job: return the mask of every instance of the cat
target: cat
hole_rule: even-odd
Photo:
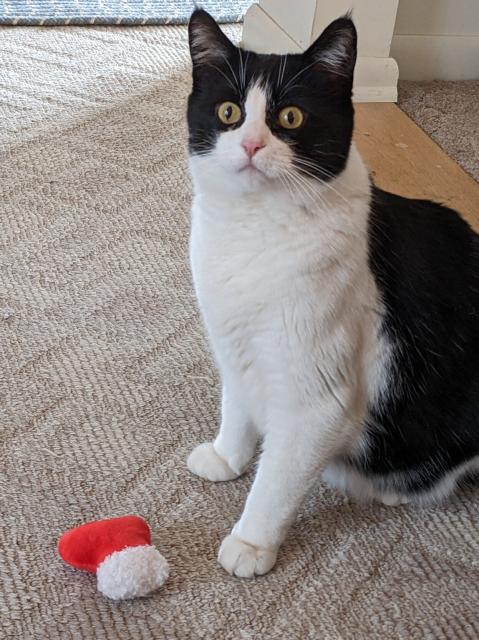
[[[188,27],[193,81],[188,103],[189,161],[194,190],[190,252],[195,290],[222,381],[222,420],[216,440],[198,445],[186,462],[191,472],[211,481],[233,480],[245,471],[261,439],[262,451],[255,479],[240,518],[220,547],[218,560],[229,573],[243,578],[264,574],[274,566],[279,548],[307,491],[322,474],[326,481],[357,499],[378,499],[389,506],[409,502],[424,504],[447,497],[465,474],[479,468],[479,237],[457,213],[431,201],[402,198],[375,187],[352,141],[354,117],[352,89],[358,42],[354,23],[349,15],[334,21],[302,55],[261,55],[235,47],[205,11],[195,10]]]

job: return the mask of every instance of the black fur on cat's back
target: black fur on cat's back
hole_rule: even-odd
[[[368,450],[366,458],[353,460],[353,464],[367,475],[381,477],[393,474],[403,491],[424,493],[449,471],[479,455],[479,237],[455,211],[430,201],[409,199],[373,188],[369,223],[370,266],[380,291],[385,308],[383,330],[393,347],[394,353],[387,400],[371,408],[368,423]]]

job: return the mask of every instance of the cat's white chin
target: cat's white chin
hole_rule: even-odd
[[[264,172],[260,169],[254,165],[250,163],[248,163],[238,170],[238,173],[251,176],[260,175],[265,176]]]
[[[235,180],[240,191],[249,192],[255,191],[263,187],[270,179],[263,171],[250,164],[244,167],[235,174],[231,181]]]
[[[239,164],[234,163],[218,165],[216,159],[206,157],[190,156],[189,161],[190,168],[194,183],[196,192],[206,192],[220,194],[224,192],[231,194],[233,192],[238,195],[249,193],[264,189],[265,185],[274,181],[274,177],[267,175],[265,171],[251,163],[245,163]]]

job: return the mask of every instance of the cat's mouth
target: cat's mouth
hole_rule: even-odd
[[[242,173],[252,175],[260,175],[265,176],[265,173],[251,162],[247,162],[243,167],[239,169],[238,173]]]

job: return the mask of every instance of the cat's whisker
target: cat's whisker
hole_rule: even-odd
[[[343,153],[327,152],[316,150],[315,153],[316,154],[323,157],[336,157],[342,159],[346,159],[347,155]]]
[[[299,196],[303,196],[310,200],[309,194],[303,193],[303,188],[294,181],[290,175],[283,175],[284,179],[287,185],[287,189],[289,193],[293,199],[297,198]]]
[[[281,174],[278,175],[279,179],[281,183],[292,198],[294,198],[294,193],[291,188],[286,176]]]
[[[288,88],[288,91],[291,91],[297,88],[299,89],[300,88],[304,89],[305,87],[305,85],[299,84],[294,84]]]
[[[349,206],[349,201],[330,184],[326,182],[317,176],[308,172],[298,167],[302,173],[295,175],[304,181],[308,185],[309,189],[315,193],[318,199],[320,199],[323,205],[323,206],[327,206],[320,192],[324,187],[331,190],[335,193]],[[314,180],[314,182],[306,178],[306,175]],[[315,185],[315,182],[319,182],[321,186]]]
[[[308,199],[313,204],[317,204],[318,200],[323,207],[325,203],[320,193],[315,189],[313,184],[312,184],[299,174],[289,170],[287,173],[288,176],[291,181],[296,184],[298,192]]]
[[[246,72],[249,58],[250,54],[250,51],[247,51],[246,56],[243,73],[243,91],[247,90],[246,89]]]
[[[242,52],[241,48],[238,48],[239,56],[239,76],[241,80],[241,88],[244,92],[244,69]]]
[[[278,72],[277,87],[280,87],[284,79],[285,70],[286,70],[288,54],[287,54],[280,56],[280,62]]]
[[[299,181],[303,183],[305,187],[311,195],[312,201],[316,204],[319,202],[322,208],[326,208],[327,204],[324,199],[320,191],[317,186],[312,183],[300,174],[295,174],[295,176]]]
[[[287,174],[282,176],[291,184],[297,196],[302,196],[308,201],[317,206],[319,201],[319,203],[324,211],[329,208],[328,203],[325,202],[314,183],[299,175],[291,172],[286,169],[285,170]],[[331,230],[343,236],[347,236],[357,241],[363,241],[363,236],[350,227],[346,228],[344,227],[336,229],[331,226]],[[294,197],[294,196],[288,188],[289,193]]]
[[[286,169],[284,171],[280,176],[282,176],[287,183],[289,185],[297,191],[298,191],[298,188],[294,180],[292,180],[292,176],[290,172]]]
[[[329,178],[330,177],[335,177],[322,171],[320,167],[304,162],[302,162],[297,159],[295,159],[293,163],[296,168],[303,174],[308,176],[319,182],[323,185],[332,186],[324,180],[318,175],[306,169],[313,169],[324,175]]]
[[[333,173],[318,164],[318,163],[311,159],[303,157],[304,156],[298,155],[300,156],[296,156],[295,160],[296,160],[302,164],[313,167],[314,168],[320,172],[331,177],[337,177]]]
[[[350,191],[354,191],[351,187],[344,183],[344,176],[340,173],[336,174],[316,164],[315,163],[315,168],[317,171],[325,176],[335,180],[340,183],[343,188]]]
[[[241,91],[240,85],[238,77],[233,68],[226,55],[222,54],[222,58],[224,59],[230,70],[233,77],[236,88],[238,92],[242,92]]]
[[[211,64],[209,66],[213,68],[220,73],[223,77],[228,83],[235,92],[237,89],[233,83],[221,69],[215,65]]]
[[[203,157],[211,155],[212,151],[211,149],[203,148],[199,148],[199,150],[195,150],[191,155],[195,157]]]
[[[331,179],[340,179],[340,175],[333,174],[333,173],[314,163],[302,160],[299,160],[294,163],[300,168],[305,167],[313,170],[319,174]],[[319,175],[318,177],[315,173],[312,177],[319,179]],[[305,170],[304,173],[308,173]]]
[[[299,77],[309,69],[317,63],[314,61],[305,67],[304,67],[299,71],[291,78],[290,79],[283,88],[280,94],[280,99],[282,98],[284,94],[295,80]]]
[[[310,172],[305,169],[305,167],[316,170],[319,173],[321,173],[327,177],[336,178],[335,175],[320,167],[314,163],[305,160],[301,158],[295,158],[294,163],[301,172],[307,175],[312,178],[317,180],[325,187],[329,189],[335,193],[349,206],[349,201],[334,187],[330,183],[323,180],[317,175]]]
[[[288,54],[285,54],[283,69],[282,75],[281,78],[281,84],[282,84],[284,80],[284,76],[286,71],[286,68],[288,60]]]
[[[281,71],[283,59],[283,58],[280,54],[280,62],[278,67],[278,71],[276,83],[276,87],[279,87],[280,85]]]
[[[283,167],[281,172],[279,174],[280,179],[284,180],[289,187],[293,187],[294,188],[295,186],[291,178],[290,172],[287,167]],[[293,196],[293,194],[290,188],[288,188],[289,193]]]
[[[325,181],[311,173],[307,172],[302,169],[303,173],[305,173],[312,178],[318,180],[324,188],[331,190],[334,193],[346,204],[348,208],[350,207],[350,203],[347,198],[328,182]]]
[[[321,148],[327,145],[328,144],[336,144],[337,142],[337,141],[332,139],[328,139],[326,140],[325,140],[321,143],[315,143],[313,146],[316,148]]]

